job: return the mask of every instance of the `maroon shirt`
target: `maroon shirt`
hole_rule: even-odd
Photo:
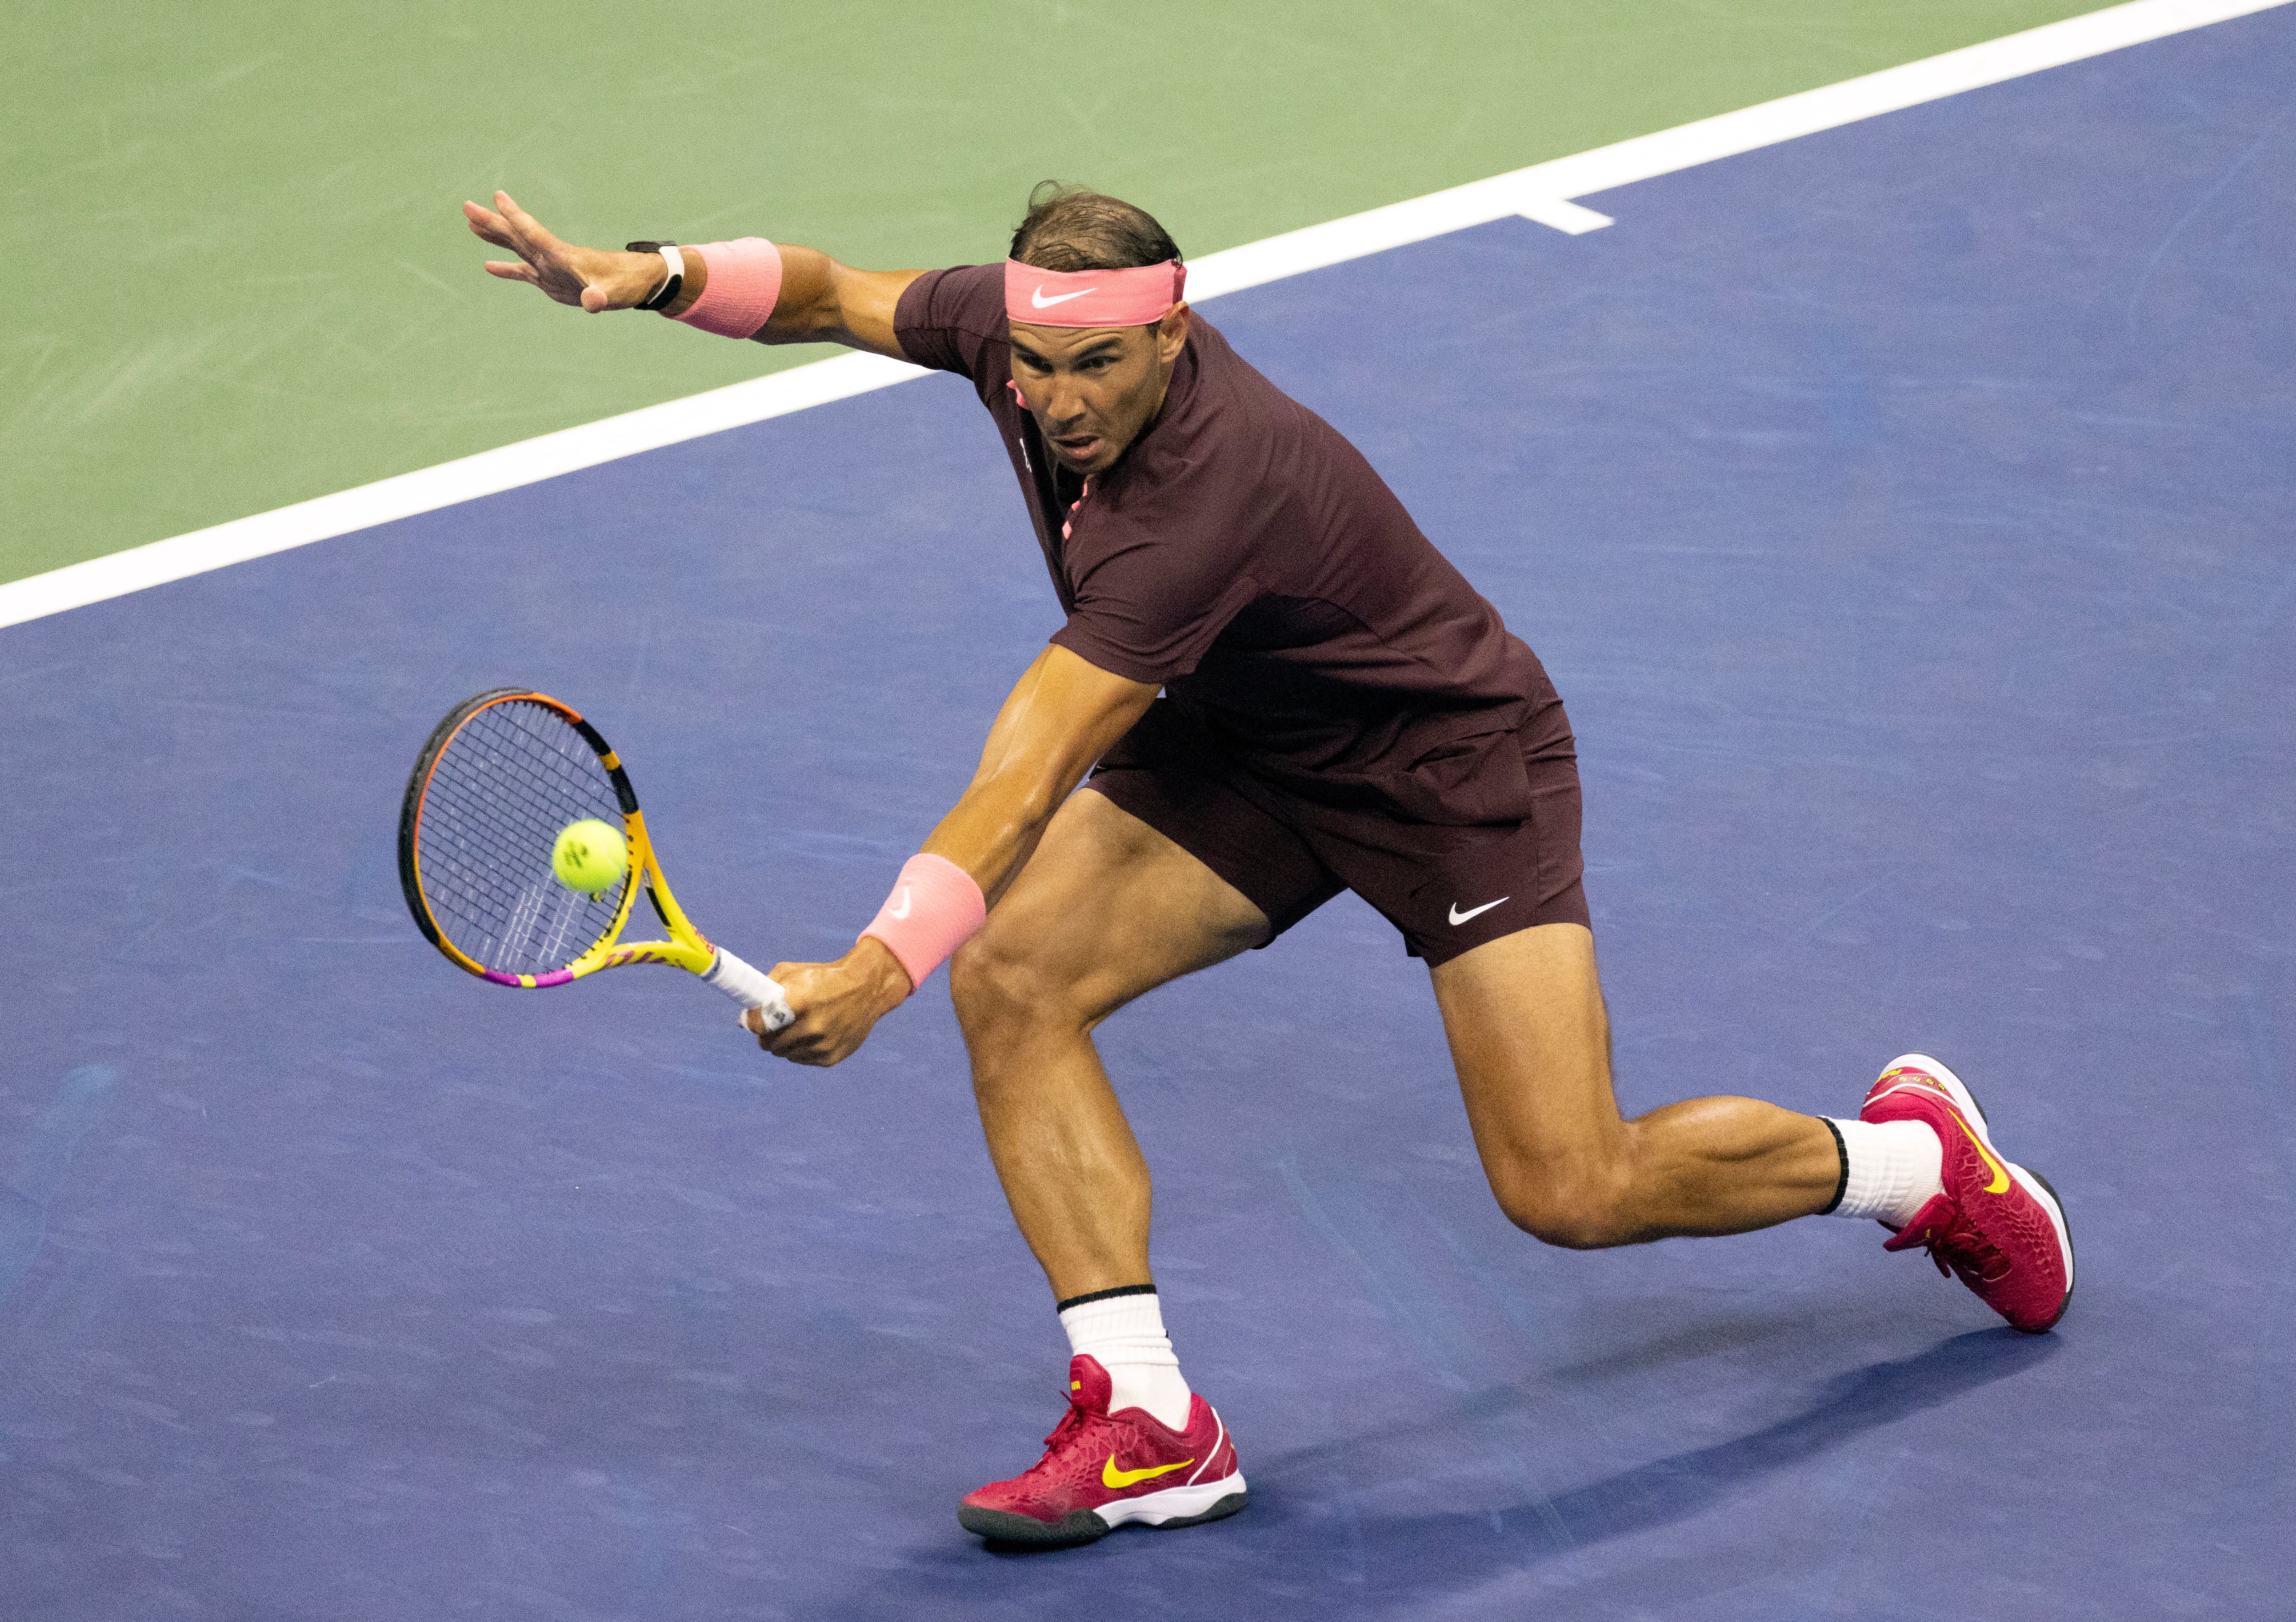
[[[968,377],[996,421],[1021,484],[1067,622],[1051,639],[1106,671],[1162,688],[1213,745],[1255,775],[1320,803],[1382,808],[1414,821],[1454,824],[1517,821],[1529,814],[1529,785],[1513,734],[1533,712],[1558,702],[1538,660],[1424,536],[1368,463],[1342,436],[1247,365],[1210,324],[1194,313],[1160,413],[1112,467],[1086,482],[1055,463],[1032,418],[1013,398],[1002,265],[927,272],[899,299],[895,330],[913,362]]]

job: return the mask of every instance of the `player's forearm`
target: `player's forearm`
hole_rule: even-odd
[[[986,901],[992,907],[1027,863],[1053,816],[1086,768],[1079,764],[1072,776],[1056,787],[1041,774],[977,779],[922,846],[922,854],[938,856],[964,870],[979,886]]]
[[[942,821],[920,853],[962,869],[964,877],[908,863],[886,907],[832,971],[840,995],[846,995],[871,1024],[904,1001],[980,922],[984,904],[992,905],[1032,853],[1059,801],[1040,782],[1030,782],[1019,773],[983,774]],[[964,888],[968,881],[980,894],[972,904],[970,926],[964,924],[964,899],[943,895],[942,902],[955,899],[960,933],[947,936],[948,918],[932,897],[950,884]],[[810,995],[815,989],[810,981],[791,981]]]
[[[1099,669],[1062,646],[1053,645],[1040,654],[1009,694],[990,731],[974,779],[922,848],[965,870],[992,905],[1028,861],[1052,817],[1095,762],[1136,722],[1154,698],[1158,688]]]
[[[782,284],[771,317],[755,335],[756,341],[771,344],[831,342],[897,357],[901,356],[893,320],[900,294],[920,271],[872,272],[844,266],[821,251],[793,244],[781,244]]]
[[[987,913],[1022,870],[1055,814],[1088,769],[1144,712],[1159,690],[1098,668],[1062,646],[1047,647],[1010,692],[993,725],[973,781],[903,872],[885,905],[836,972],[865,984],[871,1020],[909,994],[981,926]],[[886,972],[889,957],[898,961],[898,983]]]

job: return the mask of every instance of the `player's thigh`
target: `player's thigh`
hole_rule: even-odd
[[[1430,971],[1478,1149],[1504,1201],[1513,1180],[1563,1181],[1600,1167],[1617,1150],[1625,1134],[1611,1086],[1607,1017],[1596,970],[1593,937],[1586,927],[1568,922],[1542,924],[1491,940]]]
[[[1018,1008],[1088,1027],[1154,987],[1220,962],[1269,938],[1270,922],[1258,906],[1178,844],[1089,787],[1071,796],[1054,817],[1020,875],[951,968],[960,1015],[1004,1016]]]

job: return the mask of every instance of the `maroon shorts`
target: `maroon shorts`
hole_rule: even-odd
[[[1519,823],[1449,826],[1403,820],[1389,811],[1332,807],[1305,799],[1245,771],[1201,733],[1169,700],[1160,699],[1096,768],[1087,785],[1189,852],[1258,906],[1279,935],[1344,889],[1353,889],[1403,932],[1409,954],[1438,965],[1481,944],[1537,924],[1590,922],[1582,886],[1579,791],[1573,739],[1559,702],[1540,710],[1518,735],[1531,790],[1532,815]]]

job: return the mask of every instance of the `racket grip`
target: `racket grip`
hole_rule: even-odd
[[[760,1011],[768,1035],[787,1026],[796,1019],[781,986],[773,979],[725,949],[718,947],[715,963],[701,978],[748,1008]]]

